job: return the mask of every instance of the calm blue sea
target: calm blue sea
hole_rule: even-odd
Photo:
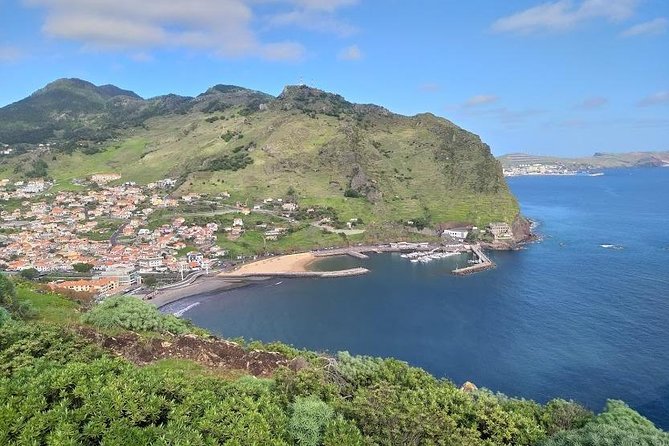
[[[328,260],[322,268],[361,265],[371,269],[371,274],[354,278],[310,280],[276,280],[227,292],[196,296],[173,304],[168,312],[200,302],[183,316],[223,336],[282,341],[313,350],[396,357],[460,384],[466,381],[511,395],[543,401],[556,397],[572,398],[600,411],[607,398],[622,399],[663,428],[669,428],[669,169],[645,169],[610,170],[600,177],[518,177],[508,182],[521,203],[524,214],[536,220],[543,240],[520,252],[492,253],[498,269],[468,277],[454,277],[448,272],[465,258],[453,258],[426,264],[412,264],[396,255],[376,255],[367,260],[341,258]]]

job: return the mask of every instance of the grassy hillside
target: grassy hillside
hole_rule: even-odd
[[[332,205],[342,216],[359,217],[370,223],[389,222],[425,218],[434,223],[449,221],[466,221],[480,224],[500,220],[511,222],[518,212],[518,207],[505,182],[499,164],[478,137],[441,118],[428,114],[407,117],[394,114],[378,106],[351,104],[341,97],[304,86],[287,87],[277,99],[237,87],[218,85],[200,96],[179,102],[180,106],[154,113],[138,125],[126,128],[114,126],[114,137],[72,150],[52,150],[46,153],[32,152],[0,163],[0,177],[17,177],[31,170],[32,163],[41,157],[48,165],[48,174],[57,181],[59,188],[68,188],[72,180],[98,172],[120,172],[124,179],[144,183],[164,177],[180,178],[179,194],[192,191],[214,194],[227,191],[241,201],[254,201],[269,197],[281,197],[292,186],[302,205]],[[1,111],[7,121],[12,114],[11,105]],[[97,114],[93,120],[105,117]]]
[[[435,444],[481,446],[512,445],[666,445],[669,437],[620,401],[611,401],[598,416],[574,402],[557,399],[543,405],[527,400],[511,398],[469,385],[462,388],[397,360],[352,356],[344,352],[329,357],[279,344],[241,344],[210,337],[201,330],[130,297],[113,298],[90,310],[59,295],[33,290],[34,285],[22,284],[15,288],[4,276],[0,276],[0,373],[0,444],[217,445],[298,445],[302,446],[425,445]]]

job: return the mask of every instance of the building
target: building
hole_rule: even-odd
[[[186,254],[187,262],[190,264],[196,263],[199,266],[203,264],[204,262],[204,256],[202,253],[195,251],[191,251]]]
[[[52,282],[49,285],[50,288],[56,290],[72,290],[76,292],[92,293],[101,296],[109,296],[115,293],[119,286],[119,282],[111,278],[98,278],[100,279],[76,280],[72,281]]]
[[[141,284],[141,278],[136,268],[132,266],[124,265],[119,265],[107,269],[100,274],[101,278],[109,278],[117,281],[120,289],[126,289]]]
[[[283,203],[281,207],[283,211],[292,212],[294,212],[298,210],[298,205],[295,203],[287,202],[289,203]]]
[[[163,258],[158,256],[157,257],[143,258],[138,260],[139,268],[142,270],[151,270],[163,266]]]
[[[453,228],[451,229],[447,229],[443,231],[442,236],[444,238],[450,238],[461,241],[467,238],[469,233],[469,229],[465,228]]]
[[[503,222],[494,222],[489,224],[489,229],[490,231],[496,239],[505,239],[512,238],[513,234],[511,228],[507,223]]]
[[[121,174],[111,173],[103,173],[99,174],[95,174],[90,177],[90,181],[100,184],[102,184],[117,180],[121,178]]]

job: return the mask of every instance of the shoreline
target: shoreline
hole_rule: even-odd
[[[410,250],[430,250],[443,245],[410,246],[402,245],[383,244],[371,246],[367,245],[316,251],[309,251],[300,253],[274,256],[258,260],[238,266],[236,269],[210,276],[201,276],[191,283],[182,287],[159,291],[154,298],[147,300],[159,309],[183,299],[197,295],[217,291],[223,292],[273,278],[327,278],[348,277],[365,274],[370,271],[365,268],[356,268],[334,271],[311,271],[308,267],[318,261],[328,257],[349,255],[358,258],[366,258],[366,253],[376,253],[399,252]],[[482,248],[494,250],[506,250],[515,249],[534,240],[534,233],[511,246],[505,243],[501,246],[492,244],[482,244]],[[471,248],[463,244],[451,245],[451,249],[470,250]]]
[[[228,280],[215,276],[202,276],[190,284],[183,287],[166,290],[157,292],[156,296],[145,301],[160,309],[168,305],[193,296],[217,291],[221,292],[243,287],[249,285],[252,281],[234,281]]]

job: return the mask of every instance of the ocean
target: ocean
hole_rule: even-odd
[[[558,397],[576,400],[598,412],[609,398],[623,400],[664,429],[669,429],[669,168],[607,170],[604,176],[520,177],[508,179],[525,215],[535,220],[542,240],[516,252],[495,252],[490,255],[497,264],[497,269],[465,277],[452,276],[448,271],[467,262],[462,256],[415,265],[395,254],[372,255],[369,259],[335,258],[320,262],[319,269],[360,266],[371,269],[369,275],[340,279],[278,279],[230,291],[193,296],[170,305],[165,311],[176,312],[196,303],[182,317],[223,336],[270,341],[279,340],[301,348],[329,352],[345,350],[355,354],[398,358],[458,384],[467,381],[512,396],[529,398],[542,402]]]

